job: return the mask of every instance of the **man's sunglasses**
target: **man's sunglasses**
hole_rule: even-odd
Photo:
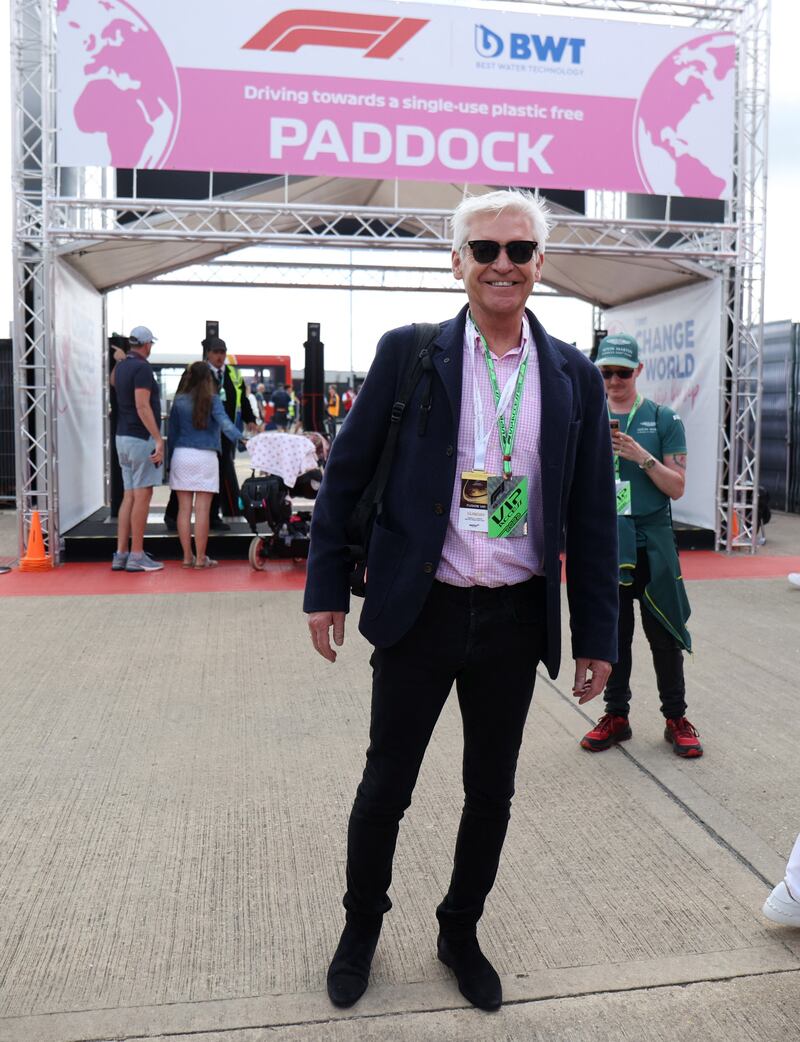
[[[467,243],[476,262],[480,264],[487,264],[492,263],[499,257],[501,250],[505,249],[509,261],[514,264],[524,264],[529,263],[538,247],[537,241],[517,240],[502,244],[492,240],[472,240]]]
[[[609,380],[615,376],[623,380],[631,379],[635,370],[631,368],[624,368],[614,369],[601,367],[600,371],[604,380]]]

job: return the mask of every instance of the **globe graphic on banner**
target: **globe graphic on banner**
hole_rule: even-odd
[[[730,35],[711,34],[702,36],[683,44],[666,57],[657,68],[644,89],[634,114],[633,135],[639,173],[648,189],[655,194],[721,198],[730,196],[732,187],[733,83],[735,72],[735,45]]]
[[[81,133],[96,136],[97,165],[120,167],[157,168],[165,163],[174,142],[179,120],[179,89],[175,69],[161,40],[144,18],[124,0],[57,0],[59,47],[59,83],[69,83],[71,113],[60,113],[61,119],[70,118]]]

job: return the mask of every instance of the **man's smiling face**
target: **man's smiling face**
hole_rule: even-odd
[[[501,250],[495,261],[482,265],[475,261],[470,248],[466,244],[461,252],[452,251],[452,270],[456,279],[463,279],[470,303],[471,312],[480,327],[483,323],[490,324],[493,319],[507,320],[510,315],[521,314],[535,282],[540,281],[544,257],[537,251],[527,264],[515,264],[510,261],[505,250]],[[536,240],[531,220],[524,213],[505,211],[495,216],[487,214],[476,215],[469,224],[467,240],[492,240],[502,244],[517,240]]]

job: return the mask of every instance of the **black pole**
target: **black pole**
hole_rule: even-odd
[[[307,339],[304,343],[305,353],[305,370],[302,401],[302,412],[303,426],[306,431],[325,433],[324,384],[324,344],[320,338],[320,323],[307,323]]]
[[[593,342],[589,360],[596,361],[598,350],[600,342],[608,335],[608,331],[604,329],[597,329],[593,331]]]

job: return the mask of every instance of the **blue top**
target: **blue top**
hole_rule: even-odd
[[[212,398],[212,406],[207,428],[203,429],[195,428],[192,421],[193,403],[192,395],[180,394],[174,398],[168,421],[168,440],[171,451],[177,448],[191,448],[209,450],[217,452],[221,450],[221,432],[235,443],[240,439],[241,433],[228,417],[219,396],[215,394]]]
[[[140,388],[150,390],[150,402],[157,428],[161,429],[161,413],[159,388],[150,364],[143,357],[132,351],[114,368],[114,389],[116,393],[118,410],[116,434],[120,436],[128,436],[147,441],[151,436],[139,417],[135,401],[135,390]]]

